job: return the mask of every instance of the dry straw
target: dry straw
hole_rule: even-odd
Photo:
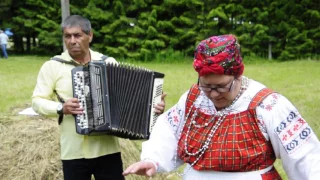
[[[0,179],[21,180],[62,180],[63,178],[61,167],[59,140],[59,129],[56,118],[49,119],[41,116],[30,116],[18,115],[22,108],[12,109],[12,114],[7,116],[5,115],[0,117],[0,137],[1,141],[0,146]],[[120,139],[120,144],[122,152],[122,157],[124,161],[124,168],[128,167],[130,164],[139,160],[140,151],[138,147],[140,143],[123,139]],[[144,177],[133,175],[125,177],[129,180],[147,179]],[[158,175],[152,179],[167,179],[164,175],[162,176]]]

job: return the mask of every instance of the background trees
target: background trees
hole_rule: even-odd
[[[283,60],[305,58],[311,58],[319,55],[320,43],[320,4],[315,0],[276,0],[256,1],[244,0],[240,1],[230,0],[112,0],[108,1],[100,0],[70,0],[70,14],[80,14],[91,20],[94,31],[94,40],[92,44],[92,48],[114,57],[120,58],[130,58],[147,61],[151,61],[157,55],[164,55],[169,52],[178,51],[192,57],[194,47],[200,40],[213,35],[232,33],[238,36],[244,56],[254,56],[266,57]],[[54,55],[62,52],[62,36],[60,27],[61,15],[60,1],[52,0],[3,0],[0,4],[0,29],[10,27],[14,33],[12,39],[14,43],[13,53]]]

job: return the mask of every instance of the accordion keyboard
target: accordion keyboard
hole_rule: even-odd
[[[152,94],[153,99],[152,102],[152,110],[154,110],[155,105],[161,102],[162,91],[163,87],[163,78],[155,78],[153,87],[154,86]],[[150,123],[149,132],[151,133],[154,126],[159,115],[153,111],[152,111],[150,119],[151,122]]]
[[[87,116],[87,112],[86,97],[85,95],[88,90],[85,85],[84,80],[84,72],[82,71],[78,71],[74,76],[74,86],[75,98],[76,96],[79,102],[80,106],[80,107],[84,109],[84,113],[82,114],[76,115],[76,119],[78,127],[82,128],[80,129],[85,129],[89,127]]]

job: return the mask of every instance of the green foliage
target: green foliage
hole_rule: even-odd
[[[280,57],[278,58],[284,60],[293,59],[294,58],[294,54],[292,54],[290,49],[288,50],[284,50],[282,51]]]
[[[271,54],[274,59],[286,60],[290,59],[314,57],[319,55],[320,43],[320,20],[319,3],[309,0],[302,0],[297,3],[293,0],[284,1],[280,0],[253,1],[247,0],[240,1],[228,0],[223,1],[195,0],[164,0],[160,1],[152,0],[116,0],[112,1],[98,0],[70,0],[70,14],[80,14],[91,20],[94,36],[91,48],[114,57],[145,59],[146,57],[154,60],[157,52],[161,52],[171,48],[184,54],[192,55],[196,43],[212,35],[227,34],[233,33],[239,37],[244,55],[266,57]],[[1,2],[0,6],[5,8],[0,9],[0,28],[9,26],[15,34],[12,38],[15,46],[13,51],[17,53],[43,53],[49,55],[59,54],[62,49],[62,39],[60,30],[61,16],[61,6],[60,1],[44,0],[28,0],[22,1],[6,0]]]
[[[209,12],[208,17],[208,19],[212,19],[216,17],[221,18],[223,20],[228,21],[228,16],[227,16],[222,8],[223,7],[220,7],[213,9]]]

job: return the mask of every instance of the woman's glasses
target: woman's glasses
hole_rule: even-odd
[[[198,85],[199,89],[205,92],[206,93],[211,93],[212,91],[216,91],[217,93],[221,93],[230,92],[232,87],[233,87],[235,80],[234,78],[233,81],[232,81],[230,86],[228,88],[228,85],[224,87],[209,87]]]

